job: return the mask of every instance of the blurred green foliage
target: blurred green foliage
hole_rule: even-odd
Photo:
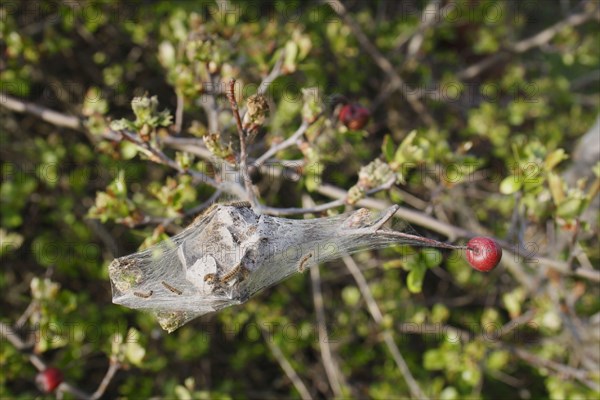
[[[112,259],[168,238],[192,219],[188,212],[209,198],[215,190],[154,161],[151,154],[129,141],[109,141],[102,136],[108,128],[127,129],[169,154],[182,170],[213,171],[205,158],[163,145],[171,134],[178,101],[183,102],[183,130],[174,136],[198,139],[212,154],[230,161],[239,147],[227,102],[222,102],[218,122],[223,131],[211,132],[203,104],[208,94],[222,89],[215,83],[238,79],[240,104],[256,92],[261,81],[281,59],[281,74],[268,88],[271,115],[250,150],[253,158],[291,135],[303,120],[313,122],[300,145],[277,153],[278,159],[306,161],[298,180],[264,176],[256,183],[266,204],[279,207],[301,206],[303,193],[322,203],[330,200],[317,192],[322,181],[350,190],[352,204],[394,176],[397,184],[374,196],[410,207],[461,228],[535,246],[533,255],[588,265],[598,271],[598,198],[600,166],[575,171],[576,179],[567,179],[564,172],[577,165],[571,153],[598,116],[599,30],[597,20],[559,30],[551,40],[526,52],[502,52],[575,13],[592,12],[598,1],[556,3],[507,1],[451,2],[461,14],[438,14],[432,27],[420,30],[427,1],[346,1],[350,15],[413,89],[426,94],[420,98],[439,126],[424,126],[399,91],[384,95],[391,83],[349,28],[327,3],[268,1],[184,2],[42,1],[29,3],[9,0],[0,5],[1,78],[3,92],[54,110],[85,117],[86,134],[54,126],[29,115],[9,113],[2,106],[0,211],[2,322],[20,327],[32,350],[63,371],[68,381],[91,393],[100,382],[112,356],[124,365],[108,387],[106,398],[160,397],[185,399],[299,397],[264,340],[273,340],[315,397],[332,397],[323,365],[309,277],[298,275],[241,306],[203,317],[167,336],[152,316],[111,304],[107,265]],[[599,396],[598,347],[599,288],[596,282],[557,273],[538,274],[541,265],[516,260],[488,275],[474,272],[458,252],[417,250],[402,246],[355,255],[384,317],[381,326],[372,320],[361,292],[341,261],[328,263],[321,271],[329,342],[344,378],[345,397],[400,398],[410,391],[381,338],[382,329],[390,329],[416,380],[431,398],[590,398]],[[2,338],[0,352],[0,397],[8,398],[42,397],[32,386],[36,371],[26,358]],[[340,95],[372,108],[372,122],[364,131],[350,131],[336,122],[331,100]],[[515,347],[580,371],[581,379],[517,355]],[[496,54],[504,55],[471,79],[462,79],[458,72]],[[498,338],[498,329],[527,314],[527,322]],[[469,333],[469,340],[458,341],[457,330]],[[530,288],[515,270],[534,281]]]

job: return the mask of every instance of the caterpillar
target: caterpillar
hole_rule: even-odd
[[[301,258],[298,264],[298,268],[297,269],[299,273],[303,273],[305,270],[306,265],[309,260],[313,257],[313,253],[311,252]]]
[[[170,291],[178,295],[182,295],[183,292],[180,290],[172,286],[166,282],[165,281],[161,281],[162,285]]]
[[[153,292],[152,290],[149,291],[145,293],[143,292],[133,292],[134,295],[141,298],[148,298],[152,296]]]

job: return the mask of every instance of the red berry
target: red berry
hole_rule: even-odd
[[[497,266],[501,259],[502,255],[502,249],[496,241],[490,238],[484,237],[474,237],[467,244],[466,256],[468,261],[474,269],[485,272],[489,272]]]
[[[54,391],[63,381],[63,377],[62,372],[58,369],[53,367],[49,367],[43,371],[39,372],[36,377],[36,384],[41,391],[45,393],[50,393]]]
[[[368,122],[370,117],[370,113],[368,109],[358,104],[345,104],[342,108],[339,114],[339,119],[344,125],[350,129],[354,130],[358,130],[363,128]]]

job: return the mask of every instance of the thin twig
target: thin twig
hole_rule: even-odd
[[[109,363],[109,367],[106,372],[104,377],[95,392],[91,395],[90,400],[96,400],[101,398],[104,394],[109,385],[117,371],[120,369],[121,365],[116,359],[111,359]]]
[[[39,306],[38,301],[34,300],[32,300],[26,309],[16,322],[15,325],[16,327],[20,327],[24,326],[27,321],[35,311],[39,310]]]
[[[30,362],[38,371],[43,371],[49,367],[44,360],[36,354],[29,352],[27,346],[19,335],[6,323],[0,322],[0,336],[4,337],[9,342],[19,351],[23,353],[28,357]],[[91,396],[80,389],[67,382],[62,382],[57,389],[59,391],[65,392],[70,394],[77,398],[85,400],[92,400]]]
[[[102,134],[102,138],[114,141],[118,141],[124,138],[137,145],[152,161],[166,165],[176,170],[181,173],[191,175],[195,184],[203,183],[214,187],[239,197],[243,197],[243,191],[240,191],[239,185],[231,182],[218,182],[199,171],[189,169],[184,171],[176,162],[154,147],[142,141],[135,134],[125,131],[118,131],[108,130]],[[68,128],[87,133],[83,120],[75,116],[71,116],[6,95],[2,94],[0,98],[0,105],[12,111],[31,114],[40,118],[45,121],[60,127]]]
[[[239,112],[239,108],[235,96],[235,79],[231,79],[229,83],[227,95],[235,120],[239,137],[240,145],[239,167],[246,191],[247,198],[254,208],[258,206],[252,185],[251,179],[248,172],[247,161],[246,131],[243,129],[242,122]]]
[[[207,62],[206,70],[208,71],[208,75],[210,83],[210,93],[204,93],[200,99],[201,105],[204,110],[206,114],[208,124],[208,128],[209,132],[218,132],[219,128],[218,113],[219,115],[217,100],[219,86],[217,79],[215,75],[211,73]]]
[[[263,80],[259,86],[257,92],[260,95],[264,95],[269,87],[273,82],[275,80],[281,75],[283,65],[285,57],[285,49],[281,49],[281,54],[270,72]]]
[[[241,145],[243,144],[241,151],[245,153],[246,149],[245,148],[245,141],[246,133],[243,127],[241,118],[239,113],[239,109],[235,95],[235,86],[236,80],[232,78],[229,82],[228,87],[227,97],[229,101],[231,106],[232,112],[234,116],[238,132],[240,139]]]
[[[184,94],[179,91],[178,90],[176,95],[177,99],[177,105],[175,114],[175,118],[174,133],[178,136],[181,132],[183,121],[184,101],[185,103]]]
[[[0,94],[0,105],[12,111],[31,114],[43,120],[56,126],[82,131],[84,127],[82,119],[74,116],[70,116],[29,102],[26,102],[6,94]]]
[[[457,250],[465,250],[468,248],[465,246],[460,246],[442,242],[416,235],[408,234],[403,232],[384,230],[379,230],[375,232],[376,235],[394,237],[410,243],[417,243],[424,246],[443,248]]]
[[[542,358],[526,350],[512,346],[504,346],[507,348],[520,358],[535,366],[548,369],[566,377],[573,378],[579,381],[591,389],[599,392],[600,388],[599,384],[591,380],[592,374],[582,370],[547,359]]]
[[[423,44],[424,42],[424,33],[426,29],[434,25],[435,21],[440,21],[439,15],[442,8],[440,6],[441,0],[432,0],[424,9],[421,16],[421,23],[416,34],[410,39],[407,50],[407,58],[404,62],[406,65],[406,61],[414,58]],[[452,3],[450,3],[448,9],[444,9],[444,13],[449,13],[456,6]]]
[[[333,357],[328,338],[326,321],[323,297],[321,289],[321,279],[319,265],[314,265],[310,270],[311,284],[314,304],[317,321],[317,327],[319,339],[319,345],[324,366],[329,383],[336,398],[340,398],[344,393],[342,387],[348,386],[340,369]],[[314,201],[307,195],[303,195],[303,203],[306,205],[314,205]]]
[[[595,17],[594,15],[598,10],[591,12],[589,11],[577,14],[573,14],[561,21],[528,38],[522,40],[512,45],[508,46],[507,51],[494,54],[458,72],[456,76],[460,80],[465,80],[472,79],[480,74],[487,69],[497,64],[498,61],[510,55],[510,53],[523,53],[535,47],[539,47],[547,43],[551,40],[559,33],[570,27],[574,27],[582,24]]]
[[[337,207],[342,206],[347,204],[347,192],[344,191],[345,195],[337,200],[311,207],[306,207],[298,208],[294,207],[288,208],[262,207],[262,211],[266,214],[277,216],[318,213]],[[366,192],[367,196],[386,190],[390,189],[393,185],[395,181],[394,177],[383,184]],[[360,205],[361,201],[356,204]]]
[[[282,68],[285,58],[285,48],[283,48],[280,55],[269,74],[262,80],[257,90],[257,95],[264,95],[267,91],[269,87],[282,73]],[[240,112],[240,115],[242,115],[242,121],[248,109],[245,106]]]
[[[274,145],[269,148],[266,152],[253,162],[253,166],[257,167],[257,168],[261,166],[278,152],[287,148],[297,143],[300,138],[306,131],[311,124],[307,121],[303,121],[299,128],[288,138],[282,142]]]
[[[456,78],[460,81],[469,80],[473,79],[488,69],[496,65],[502,60],[508,57],[512,54],[518,54],[523,53],[533,48],[542,46],[550,41],[560,32],[568,27],[574,27],[584,23],[593,18],[598,18],[595,14],[599,10],[595,10],[572,15],[548,28],[530,37],[508,46],[505,50],[493,54],[468,67],[456,73]],[[402,82],[393,79],[382,91],[380,95],[373,102],[373,108],[378,107],[381,102],[397,89],[402,88]],[[417,99],[423,97],[427,97],[438,100],[448,96],[442,96],[439,90],[435,91],[411,91]]]
[[[300,395],[303,400],[311,399],[313,398],[301,378],[287,359],[281,349],[269,334],[261,323],[259,322],[259,326],[266,344],[277,361]]]
[[[561,273],[576,276],[600,283],[600,271],[574,266],[573,268],[564,262],[530,253],[527,249],[519,248],[503,240],[494,238],[504,248],[503,262],[517,262],[514,260],[534,261],[541,266],[551,268]],[[472,238],[480,234],[435,219],[424,213],[399,206],[395,216],[403,219],[409,223],[417,225],[446,236],[451,243],[460,238]],[[305,213],[315,213],[343,205],[347,196],[347,191],[332,185],[322,185],[316,190],[321,194],[338,200],[308,208],[285,208],[263,207],[263,211],[268,214],[278,216]],[[387,209],[391,205],[388,201],[369,198],[365,198],[356,202],[357,206],[380,210]]]
[[[150,144],[141,140],[137,135],[124,130],[120,132],[123,138],[137,145],[139,149],[143,151],[153,162],[165,165],[176,170],[180,173],[189,175],[192,177],[195,184],[201,183],[206,184],[219,189],[233,193],[235,189],[231,184],[226,186],[224,183],[216,181],[203,173],[199,171],[183,168],[174,160],[169,157],[163,152]],[[235,194],[239,195],[239,190]]]
[[[197,156],[214,164],[220,162],[197,138],[185,138],[169,136],[162,139],[162,143],[173,149],[183,151]],[[306,161],[302,159],[298,160],[275,160],[266,167],[262,162],[260,166],[254,164],[257,162],[250,157],[248,159],[249,165],[258,167],[262,174],[278,174],[278,176],[285,174],[285,177],[291,180],[298,180],[300,176],[297,171]],[[281,171],[285,168],[285,172]]]
[[[176,216],[172,217],[156,217],[147,215],[139,222],[133,224],[131,225],[135,227],[147,225],[151,225],[155,224],[161,226],[166,227],[172,223],[178,218],[186,216],[196,215],[216,202],[218,198],[222,195],[222,191],[218,189],[206,200],[202,203],[183,212]]]
[[[426,399],[428,398],[422,390],[417,382],[414,378],[399,349],[394,339],[392,333],[388,330],[384,330],[383,335],[384,341],[396,363],[404,379],[408,386],[412,396],[419,399]],[[353,258],[346,254],[342,259],[355,280],[363,297],[367,303],[367,307],[374,321],[381,326],[383,319],[382,313],[374,298],[366,280]]]
[[[330,6],[342,19],[354,34],[362,48],[373,58],[375,62],[384,72],[390,81],[390,84],[399,90],[406,99],[413,110],[428,126],[436,127],[437,123],[429,113],[426,107],[421,102],[417,93],[407,85],[397,72],[392,64],[372,43],[355,20],[350,16],[345,7],[339,0],[321,0],[326,4]]]
[[[391,54],[397,54],[405,44],[413,40],[413,38],[424,33],[429,28],[443,20],[441,16],[442,9],[446,15],[449,12],[455,8],[455,4],[450,3],[446,6],[448,9],[444,7],[440,7],[440,0],[432,0],[423,10],[420,17],[421,22],[417,28],[411,32],[406,33],[402,35],[397,39]]]
[[[310,268],[310,272],[313,295],[313,301],[317,319],[319,342],[323,363],[327,377],[335,397],[340,398],[344,393],[342,389],[341,378],[341,374],[332,354],[327,335],[326,322],[323,297],[321,290],[321,280],[318,265]]]

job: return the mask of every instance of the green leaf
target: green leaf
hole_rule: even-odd
[[[394,157],[394,151],[395,146],[391,137],[389,134],[386,134],[383,141],[382,146],[382,152],[384,155],[387,162],[389,162],[393,161]]]
[[[22,244],[24,240],[23,236],[17,233],[13,232],[9,232],[2,228],[0,228],[0,257],[4,255],[17,250]]]
[[[133,143],[126,141],[122,141],[120,147],[120,151],[121,155],[124,160],[130,160],[134,158],[138,153],[139,149],[137,145]]]
[[[139,344],[140,338],[140,332],[133,328],[130,328],[127,334],[126,338],[126,342],[123,346],[123,351],[125,358],[125,360],[134,365],[140,366],[145,355],[145,349]]]
[[[119,170],[117,177],[111,182],[107,188],[107,191],[118,198],[127,198],[127,187],[125,179],[125,175],[124,170]]]
[[[409,160],[421,161],[423,155],[421,149],[413,145],[413,141],[415,140],[417,134],[416,130],[412,130],[402,142],[398,148],[394,156],[394,162],[396,166],[400,166]]]
[[[545,160],[545,170],[550,171],[563,160],[568,159],[568,156],[563,149],[558,149],[548,154]]]
[[[433,349],[425,352],[424,357],[423,365],[425,369],[430,370],[443,370],[445,367],[445,361],[444,352],[440,349]]]
[[[518,317],[521,313],[521,305],[525,298],[525,293],[523,288],[518,288],[514,290],[506,293],[502,297],[503,302],[511,317],[514,318]]]
[[[295,72],[296,68],[296,59],[298,55],[299,49],[297,44],[293,41],[288,41],[285,46],[285,57],[284,61],[283,70],[286,73],[291,73]]]
[[[555,205],[559,205],[564,201],[565,195],[563,187],[563,179],[556,174],[551,171],[548,175],[548,183],[551,194]]]
[[[522,188],[522,181],[515,176],[511,175],[502,180],[501,184],[499,189],[501,193],[507,195],[514,194]]]
[[[427,267],[424,263],[415,263],[411,269],[407,277],[407,287],[411,293],[420,293],[422,289],[423,281]]]
[[[438,249],[434,248],[426,248],[421,251],[421,257],[424,263],[428,268],[432,268],[437,266],[441,264],[442,260],[442,253]]]
[[[345,287],[342,291],[342,298],[346,304],[350,306],[354,306],[357,305],[360,300],[361,294],[360,296],[360,292],[357,287],[350,286],[349,287]]]
[[[443,389],[440,394],[440,400],[457,400],[461,398],[460,394],[456,388],[452,386],[450,386]]]
[[[594,166],[592,169],[596,177],[600,178],[600,161],[598,161]]]
[[[589,202],[588,199],[580,198],[568,198],[560,204],[557,208],[557,216],[564,218],[574,218],[580,216],[582,212],[586,209]]]
[[[510,355],[507,351],[499,350],[500,351],[495,351],[490,354],[487,358],[486,362],[489,369],[498,371],[505,367],[507,363],[508,363],[510,359]]]

